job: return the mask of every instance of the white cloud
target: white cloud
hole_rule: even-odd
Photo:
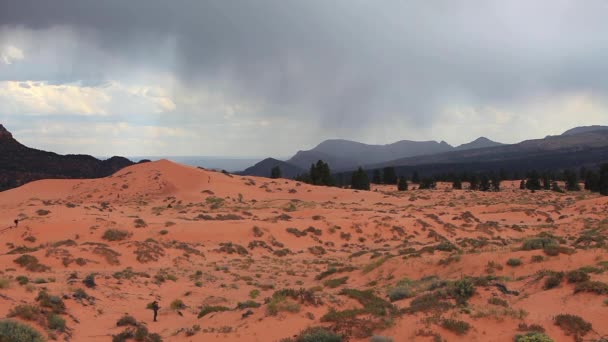
[[[20,61],[24,59],[25,58],[23,50],[20,49],[12,45],[7,45],[0,47],[0,61],[8,65],[13,64],[13,62]]]

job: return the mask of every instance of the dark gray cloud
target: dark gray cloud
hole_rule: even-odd
[[[175,74],[183,85],[189,87],[212,87],[238,98],[261,104],[263,116],[308,117],[330,134],[346,136],[356,134],[375,122],[405,122],[412,127],[432,128],[444,107],[454,105],[485,106],[515,106],[537,96],[588,92],[605,99],[608,93],[608,0],[489,1],[485,0],[377,1],[349,0],[197,1],[125,0],[30,0],[8,1],[0,2],[0,24],[4,27],[23,27],[42,31],[67,30],[81,39],[87,48],[78,50],[69,60],[69,68],[44,68],[12,71],[11,79],[42,79],[59,82],[79,80],[92,85],[103,83],[116,68],[143,67]],[[170,120],[194,121],[191,113],[176,113]]]

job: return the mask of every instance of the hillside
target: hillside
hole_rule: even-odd
[[[246,169],[238,174],[255,176],[266,177],[270,177],[270,173],[272,168],[279,166],[281,170],[283,178],[292,178],[305,173],[309,171],[298,167],[283,161],[278,160],[273,158],[267,158]]]
[[[450,189],[449,184],[439,184],[439,190],[394,191],[394,187],[374,186],[373,192],[306,185],[291,180],[238,176],[181,165],[163,160],[130,166],[104,179],[40,180],[0,193],[0,237],[7,242],[0,245],[0,315],[33,327],[48,339],[101,342],[138,332],[154,341],[280,342],[309,328],[322,327],[343,336],[339,341],[369,342],[372,335],[391,337],[395,341],[512,341],[529,327],[542,330],[556,341],[573,341],[571,333],[554,324],[558,314],[576,315],[593,326],[584,336],[593,341],[606,334],[604,297],[608,274],[605,239],[597,238],[606,225],[608,198],[585,192],[568,193],[519,191],[518,182],[503,182],[502,192],[477,192]],[[160,303],[158,322],[152,322],[152,312],[145,307],[154,300]]]
[[[124,157],[113,157],[106,160],[100,160],[88,155],[60,155],[55,153],[43,151],[27,147],[18,142],[6,128],[0,124],[0,192],[38,179],[61,178],[95,178],[108,176],[125,167],[134,163]]]

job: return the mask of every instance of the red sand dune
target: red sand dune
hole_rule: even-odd
[[[592,340],[608,334],[607,293],[575,292],[576,284],[564,279],[550,289],[544,289],[548,277],[584,267],[591,281],[608,283],[606,244],[608,198],[584,192],[562,194],[542,191],[532,193],[518,189],[518,182],[504,182],[500,193],[485,193],[451,189],[445,183],[437,190],[396,191],[393,187],[377,186],[371,192],[312,186],[291,181],[231,175],[184,166],[166,160],[131,166],[107,178],[90,180],[42,180],[0,193],[0,262],[1,266],[0,315],[6,316],[20,304],[42,305],[35,300],[41,289],[64,299],[67,330],[50,334],[75,341],[108,341],[126,328],[115,325],[127,313],[167,341],[276,341],[296,335],[305,328],[320,326],[336,330],[351,341],[370,341],[370,334],[392,337],[394,341],[431,341],[437,336],[446,341],[512,341],[521,324],[541,326],[554,341],[574,341],[553,320],[559,314],[576,314],[594,326],[584,337]],[[472,279],[474,295],[459,304],[453,294],[454,281]],[[552,250],[521,250],[525,241],[544,233],[547,240],[560,245]],[[413,309],[418,298],[434,293],[450,308]],[[24,255],[33,256],[50,268],[37,273],[13,261]],[[276,291],[288,288],[309,290],[306,299],[271,299]],[[364,306],[342,289],[372,290],[372,305]],[[446,318],[470,323],[469,329],[461,335],[446,327]],[[388,294],[400,285],[409,297],[389,304]],[[127,237],[111,242],[101,236],[109,229],[123,230]],[[325,315],[331,310],[361,309],[351,316],[345,314],[332,321]],[[152,312],[145,307],[154,300],[161,302],[158,322],[152,322]],[[31,321],[16,317],[48,335],[47,320]],[[226,311],[197,316],[206,305],[227,307]],[[82,281],[88,274],[95,274],[95,288],[87,288]],[[252,300],[261,306],[237,310],[237,304]],[[76,290],[83,289],[91,300],[78,300],[72,297]],[[501,293],[496,283],[518,291],[519,295]],[[508,266],[508,259],[521,259],[521,266]],[[340,271],[319,279],[329,267]],[[29,284],[20,285],[17,276],[27,276]],[[18,227],[11,228],[16,217],[20,219]],[[325,281],[348,277],[332,284]]]

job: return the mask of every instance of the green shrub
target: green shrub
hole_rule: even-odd
[[[148,226],[146,222],[142,219],[140,218],[136,219],[134,221],[135,228],[144,228]]]
[[[569,283],[579,283],[588,281],[591,277],[586,273],[580,270],[573,270],[575,271],[571,271],[566,274],[566,277]]]
[[[546,248],[548,246],[552,246],[559,245],[559,241],[553,238],[549,237],[535,237],[533,238],[528,239],[523,243],[522,248],[524,250],[538,250]]]
[[[296,339],[296,342],[342,342],[343,338],[339,335],[333,332],[321,327],[312,327],[314,328],[309,328],[301,332]]]
[[[331,279],[324,281],[324,286],[331,288],[335,288],[339,286],[343,285],[347,282],[349,277],[347,276],[344,277]]]
[[[50,267],[47,266],[39,263],[39,261],[35,256],[27,255],[29,254],[24,254],[14,260],[15,263],[23,267],[29,271],[34,272],[44,272],[50,270]]]
[[[488,299],[488,303],[494,305],[505,307],[508,307],[509,305],[507,301],[499,298],[497,297],[492,297]]]
[[[53,330],[58,330],[56,331],[64,332],[66,328],[66,320],[59,315],[57,314],[50,314],[48,317],[48,327]]]
[[[198,315],[198,318],[201,318],[208,314],[212,313],[217,312],[229,311],[230,309],[228,307],[222,306],[213,306],[205,305],[201,310]]]
[[[514,267],[516,267],[522,265],[522,263],[521,259],[515,258],[512,258],[508,259],[506,264],[509,266]]]
[[[517,335],[515,338],[515,342],[553,342],[555,341],[548,336],[543,333],[535,332],[531,332],[524,335]]]
[[[568,335],[574,336],[576,340],[579,340],[581,336],[585,335],[592,330],[592,324],[586,321],[580,317],[575,315],[567,314],[561,314],[554,317],[555,324],[559,327]]]
[[[280,312],[287,312],[296,313],[300,311],[301,307],[299,303],[292,299],[284,296],[273,296],[267,306],[267,313],[270,315],[276,315]]]
[[[467,302],[467,300],[473,296],[475,292],[475,286],[472,280],[468,278],[464,278],[455,282],[450,286],[450,290],[451,294],[457,302],[459,304],[463,304]]]
[[[587,292],[594,293],[600,295],[607,295],[608,293],[608,284],[602,282],[596,281],[587,281],[579,283],[578,283],[575,288],[574,293]]]
[[[17,282],[21,285],[25,285],[29,283],[29,278],[26,276],[20,275],[15,278]]]
[[[239,302],[237,305],[237,309],[241,310],[247,308],[257,308],[261,306],[261,304],[252,300],[248,300],[244,302]]]
[[[109,241],[120,241],[125,239],[130,236],[130,235],[129,231],[112,228],[111,229],[107,229],[102,236],[102,239]]]
[[[64,313],[66,308],[65,304],[61,298],[57,296],[50,295],[45,291],[40,291],[35,301],[39,302],[40,306],[51,309],[52,312],[57,314]]]
[[[30,326],[16,321],[10,320],[0,320],[0,341],[13,342],[42,342],[46,339],[36,330]]]
[[[180,299],[176,299],[171,302],[170,307],[173,310],[181,310],[186,308],[186,306],[184,302]]]
[[[135,318],[134,317],[127,314],[126,314],[118,320],[116,324],[116,325],[121,327],[124,326],[137,326],[137,322]]]
[[[392,302],[398,301],[403,299],[412,298],[414,295],[414,293],[409,287],[405,286],[397,286],[399,287],[392,288],[388,293],[389,300]]]
[[[545,278],[545,282],[543,286],[544,289],[547,290],[554,288],[560,285],[564,277],[564,273],[562,272],[550,272],[548,276]]]
[[[464,335],[469,331],[471,327],[469,323],[463,321],[451,319],[443,319],[441,322],[441,326],[446,329],[451,331],[459,335]]]
[[[10,279],[2,277],[1,279],[0,277],[0,289],[6,289],[10,287],[10,283],[11,283]]]
[[[41,321],[41,314],[42,314],[41,310],[38,306],[26,304],[22,304],[16,306],[11,309],[7,316],[10,317],[17,317],[29,321]]]

